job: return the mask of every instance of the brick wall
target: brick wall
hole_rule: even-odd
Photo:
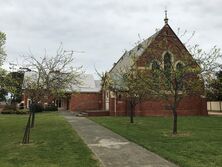
[[[113,116],[123,116],[127,115],[127,101],[125,100],[115,100],[114,98],[110,98],[110,107],[109,105],[110,111],[110,115]],[[116,101],[116,105],[115,107],[115,103]],[[115,109],[116,106],[116,111]]]
[[[188,116],[189,115],[208,115],[207,110],[207,104],[206,99],[202,98],[199,96],[188,96],[190,97],[185,97],[180,103],[178,107],[178,115]],[[172,111],[169,108],[167,103],[163,101],[159,100],[155,100],[157,101],[146,101],[142,103],[137,105],[135,111],[135,115],[140,116],[168,116],[172,115]],[[129,115],[130,109],[127,104],[127,101],[125,100],[120,103],[116,102],[116,113],[114,111],[114,104],[115,100],[112,98],[110,101],[110,115],[118,115],[116,116],[123,115]]]
[[[73,111],[78,111],[95,110],[101,110],[102,108],[102,94],[100,93],[76,93],[71,95],[70,104],[70,110]]]

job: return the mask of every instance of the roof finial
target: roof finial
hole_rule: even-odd
[[[165,16],[164,20],[165,24],[168,24],[167,11],[167,9],[165,9]]]

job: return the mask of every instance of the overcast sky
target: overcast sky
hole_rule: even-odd
[[[181,1],[171,0],[157,0],[153,1],[143,0],[53,0],[0,0],[0,31],[5,32],[7,36],[6,50],[8,55],[6,63],[11,62],[22,64],[21,55],[27,54],[30,50],[37,57],[43,55],[45,48],[49,55],[54,55],[61,42],[65,50],[85,51],[82,53],[75,53],[75,65],[82,65],[87,73],[95,74],[95,67],[100,71],[108,71],[112,67],[113,63],[117,61],[123,53],[125,49],[130,50],[139,39],[145,39],[153,34],[157,28],[160,29],[164,24],[164,11],[166,6],[168,11],[169,25],[176,31],[179,26],[182,31],[187,30],[191,35],[192,31],[197,31],[191,42],[200,44],[203,49],[207,50],[215,45],[222,49],[222,12],[221,8],[222,4],[222,0],[214,0],[210,1],[200,0],[185,0]],[[140,33],[140,38],[138,36]]]

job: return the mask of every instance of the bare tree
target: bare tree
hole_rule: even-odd
[[[28,69],[29,73],[30,73],[29,77],[24,77],[24,84],[25,94],[31,99],[32,103],[30,109],[32,114],[30,114],[27,124],[26,129],[23,140],[23,143],[29,143],[29,137],[30,127],[34,127],[35,117],[35,113],[36,107],[38,103],[44,100],[43,97],[47,97],[53,99],[64,96],[66,92],[71,92],[74,85],[80,85],[81,81],[80,77],[82,73],[82,67],[73,68],[72,64],[74,60],[73,55],[74,51],[66,51],[60,46],[55,56],[49,58],[46,54],[40,58],[36,58],[33,54],[29,54],[26,58],[27,63],[23,69]]]

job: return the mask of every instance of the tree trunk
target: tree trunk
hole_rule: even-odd
[[[32,109],[32,115],[31,128],[34,128],[35,120],[35,111],[36,110]]]
[[[134,114],[135,106],[131,101],[130,103],[130,123],[134,123]]]
[[[23,138],[22,144],[28,144],[29,143],[30,135],[30,130],[31,126],[30,128],[30,123],[32,115],[31,111],[29,114],[29,116],[26,126]]]
[[[177,112],[175,108],[173,108],[173,134],[177,134]]]
[[[36,107],[37,107],[35,102],[34,102],[30,105],[29,109],[32,115],[31,124],[31,128],[33,128],[35,123],[35,113]]]

